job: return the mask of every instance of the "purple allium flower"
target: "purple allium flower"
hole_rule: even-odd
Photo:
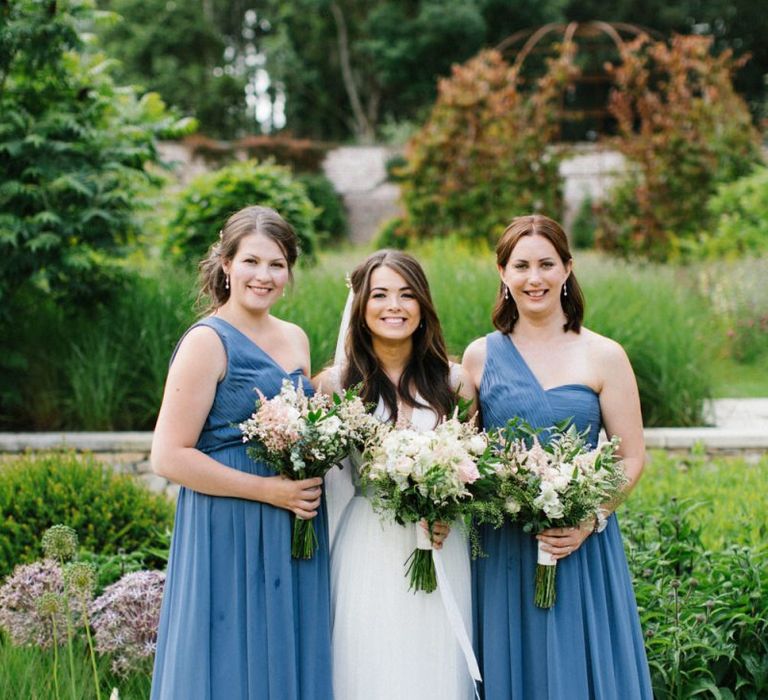
[[[25,565],[19,565],[0,588],[0,626],[7,631],[12,642],[17,645],[25,645],[34,644],[44,648],[51,646],[53,641],[53,622],[55,618],[57,639],[60,644],[66,641],[67,631],[64,586],[60,567],[53,560],[44,560]],[[69,598],[69,609],[74,619],[78,619],[79,604],[75,599]],[[58,600],[61,605],[52,605],[54,600]]]
[[[101,596],[92,602],[89,607],[97,652],[113,654],[113,670],[119,674],[124,674],[140,665],[143,660],[152,658],[155,652],[165,573],[157,571],[139,571],[126,574],[120,580],[106,588]]]

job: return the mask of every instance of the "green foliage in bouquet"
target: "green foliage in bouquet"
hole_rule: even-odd
[[[652,42],[645,34],[621,47],[620,62],[610,69],[615,85],[609,108],[618,123],[618,136],[611,142],[628,159],[629,171],[627,179],[615,189],[610,201],[598,208],[599,224],[596,241],[601,247],[626,254],[639,253],[658,260],[668,259],[682,245],[680,241],[693,239],[708,222],[707,201],[720,183],[729,182],[747,174],[761,160],[758,134],[744,100],[734,91],[732,77],[744,60],[734,60],[729,50],[715,56],[711,51],[713,38],[700,36],[676,36],[668,43],[664,41]]]
[[[546,72],[532,88],[523,89],[519,66],[510,66],[497,51],[484,51],[464,64],[453,68],[451,77],[440,81],[438,99],[426,124],[413,138],[406,149],[407,167],[401,168],[403,200],[408,213],[397,235],[413,239],[453,235],[474,240],[496,240],[512,217],[533,211],[556,212],[561,208],[559,157],[551,147],[556,137],[564,93],[577,72],[574,62],[575,45],[566,41],[556,57],[548,60]]]
[[[40,555],[39,538],[42,531],[59,522],[69,522],[79,534],[81,547],[106,555],[163,546],[162,531],[172,528],[173,504],[163,496],[153,493],[129,475],[117,475],[90,456],[79,456],[74,453],[53,452],[28,455],[0,466],[0,577],[8,574],[16,564],[32,561]],[[146,563],[153,566],[153,556],[147,556]]]
[[[321,211],[312,203],[303,184],[294,177],[289,168],[268,162],[263,164],[252,160],[231,164],[221,169],[195,178],[180,194],[178,207],[174,219],[170,222],[166,246],[173,255],[186,262],[196,264],[218,240],[218,234],[229,216],[245,206],[258,205],[273,208],[293,227],[299,239],[302,259],[311,260],[315,254],[317,233],[316,222]]]

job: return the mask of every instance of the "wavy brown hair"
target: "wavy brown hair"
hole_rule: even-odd
[[[572,260],[566,234],[557,222],[543,215],[529,215],[514,218],[504,231],[496,247],[496,262],[501,269],[505,268],[515,247],[522,237],[537,235],[544,237],[552,244],[564,265]],[[565,282],[566,295],[560,292],[560,302],[567,319],[563,327],[563,331],[580,331],[584,313],[584,295],[572,270]],[[497,298],[492,315],[493,325],[502,333],[511,333],[519,317],[517,305],[512,297],[505,298],[505,284],[501,280]]]
[[[354,296],[345,344],[347,363],[342,375],[342,386],[346,388],[361,385],[361,398],[367,403],[376,404],[381,397],[394,422],[398,416],[398,395],[404,403],[414,407],[431,408],[441,417],[451,414],[455,401],[450,382],[450,367],[444,339],[425,273],[416,259],[404,252],[393,250],[380,250],[370,255],[351,273],[351,285]],[[412,337],[412,353],[396,387],[386,374],[373,348],[372,336],[365,321],[366,308],[370,295],[372,272],[383,265],[402,276],[420,306],[421,321]],[[417,401],[416,393],[424,402]]]
[[[203,311],[203,315],[210,313],[224,304],[229,298],[230,292],[227,288],[223,262],[232,260],[237,253],[241,240],[249,234],[259,233],[274,241],[280,248],[286,259],[292,280],[292,270],[298,257],[298,238],[292,227],[273,209],[261,206],[248,206],[231,215],[219,233],[219,240],[212,245],[207,255],[199,264],[199,290],[198,303],[203,299],[209,301]]]

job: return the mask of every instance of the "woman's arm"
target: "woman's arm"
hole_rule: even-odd
[[[645,459],[645,447],[640,402],[636,379],[628,358],[623,348],[616,342],[605,339],[605,343],[599,354],[600,365],[603,369],[602,388],[600,394],[600,404],[605,430],[608,437],[618,436],[620,440],[618,452],[624,463],[629,482],[625,489],[627,493],[632,489],[641,476]]]
[[[323,370],[312,379],[312,384],[316,392],[330,396],[334,393],[341,393],[340,380],[340,369],[334,365]]]
[[[595,356],[600,369],[601,387],[599,397],[604,426],[608,437],[618,436],[621,440],[618,453],[622,459],[629,481],[625,489],[627,493],[634,487],[641,475],[644,463],[645,449],[639,395],[634,374],[625,352],[619,344],[611,340],[603,338]],[[569,528],[554,528],[541,532],[537,538],[556,559],[561,559],[576,551],[593,532],[594,526],[598,523],[586,522],[579,527]],[[615,509],[616,504],[604,504],[603,511],[606,517]]]
[[[224,465],[202,453],[195,447],[214,400],[217,385],[226,372],[226,355],[221,341],[213,329],[199,327],[190,331],[183,340],[170,368],[153,439],[150,460],[155,473],[204,494],[260,501],[289,510],[304,518],[315,517],[319,503],[321,478],[291,481],[281,477],[263,477],[243,472]]]
[[[473,390],[476,394],[479,390],[486,359],[486,338],[482,337],[473,341],[465,350],[462,360],[462,365],[465,375],[469,379]]]

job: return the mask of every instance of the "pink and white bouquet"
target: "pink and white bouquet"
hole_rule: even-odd
[[[420,432],[409,428],[392,427],[364,453],[361,471],[362,482],[371,490],[371,502],[377,512],[391,516],[398,524],[416,523],[417,547],[406,562],[411,590],[433,592],[437,585],[431,542],[419,523],[425,521],[430,531],[437,522],[451,523],[465,514],[472,497],[471,485],[481,479],[487,468],[484,459],[491,451],[485,434],[479,433],[473,425],[461,422],[455,417],[442,422],[432,430]]]
[[[255,411],[249,419],[239,424],[244,442],[251,443],[247,452],[253,460],[266,462],[279,474],[294,480],[324,476],[329,469],[349,454],[352,449],[361,449],[380,429],[381,424],[367,412],[365,405],[353,389],[348,390],[341,396],[334,394],[332,398],[321,394],[306,396],[301,386],[297,387],[286,378],[278,395],[267,400],[260,391]],[[294,518],[291,556],[298,559],[312,558],[318,542],[313,520]]]
[[[510,520],[521,523],[525,532],[538,533],[549,528],[577,527],[584,522],[595,522],[601,508],[606,503],[616,504],[621,501],[627,480],[623,465],[617,454],[618,438],[600,444],[592,450],[586,442],[586,431],[581,433],[566,421],[546,430],[535,430],[518,419],[513,419],[498,434],[501,465],[496,474],[498,485],[497,495],[499,507]],[[548,608],[555,604],[556,593],[555,586],[556,560],[539,546],[534,602],[539,607]],[[541,433],[546,433],[546,440],[539,440]]]

